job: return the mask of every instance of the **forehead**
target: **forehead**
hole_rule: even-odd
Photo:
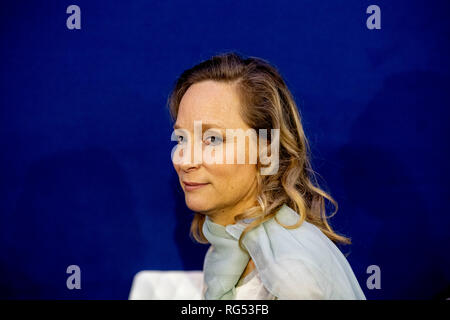
[[[206,123],[213,123],[221,126],[224,128],[238,128],[246,126],[239,113],[240,109],[240,104],[239,97],[235,88],[232,84],[213,81],[208,80],[193,84],[186,92],[181,100],[176,123],[177,126],[188,129],[193,127],[195,119]]]

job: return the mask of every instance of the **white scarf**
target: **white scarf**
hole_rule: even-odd
[[[250,257],[248,253],[244,251],[239,247],[238,240],[233,237],[226,231],[226,227],[215,223],[207,215],[202,230],[204,235],[212,246],[205,257],[204,266],[204,281],[206,286],[205,299],[210,300],[222,300],[233,299],[235,295],[235,286],[240,278],[249,261]]]

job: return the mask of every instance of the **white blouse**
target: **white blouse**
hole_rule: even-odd
[[[260,278],[256,268],[254,268],[249,274],[238,282],[236,286],[235,300],[276,300],[277,298],[268,291],[264,286]]]

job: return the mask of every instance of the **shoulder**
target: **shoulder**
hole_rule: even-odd
[[[272,219],[257,227],[244,242],[257,267],[262,279],[274,295],[282,299],[314,299],[353,298],[355,290],[361,290],[346,259],[333,242],[314,225],[305,221],[300,227],[293,229],[287,229],[280,225],[277,220],[286,225],[294,225],[298,216],[295,211],[286,206],[277,215],[278,220]]]
[[[264,239],[268,239],[275,260],[279,262],[297,260],[306,265],[310,269],[317,269],[325,271],[333,267],[336,256],[342,255],[339,249],[320,229],[313,224],[305,221],[298,227],[293,229],[286,228],[281,225],[295,225],[298,221],[299,217],[297,213],[285,204],[279,211],[274,219],[267,221],[257,229],[253,237],[253,244],[256,246],[264,246]]]

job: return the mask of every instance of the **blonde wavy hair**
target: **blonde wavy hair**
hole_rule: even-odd
[[[320,188],[310,162],[310,147],[302,127],[300,114],[293,97],[277,69],[265,60],[255,57],[244,58],[235,52],[230,52],[217,55],[183,72],[176,81],[167,103],[172,118],[175,122],[182,97],[191,85],[206,80],[211,80],[228,83],[235,84],[241,101],[241,117],[250,127],[256,130],[261,129],[279,129],[279,167],[276,174],[263,176],[257,173],[257,205],[236,216],[235,221],[250,218],[256,218],[242,233],[238,245],[244,250],[242,243],[243,237],[252,229],[275,216],[279,208],[285,203],[301,217],[295,225],[288,226],[276,221],[285,228],[291,229],[299,227],[305,220],[315,225],[334,243],[351,244],[350,238],[337,234],[329,224],[328,219],[335,215],[338,209],[338,204],[329,194]],[[190,230],[191,236],[200,243],[208,243],[202,232],[202,228],[205,218],[203,214],[195,213]],[[325,203],[325,198],[334,204],[335,210],[330,216],[326,216]],[[261,165],[258,158],[257,169]]]

